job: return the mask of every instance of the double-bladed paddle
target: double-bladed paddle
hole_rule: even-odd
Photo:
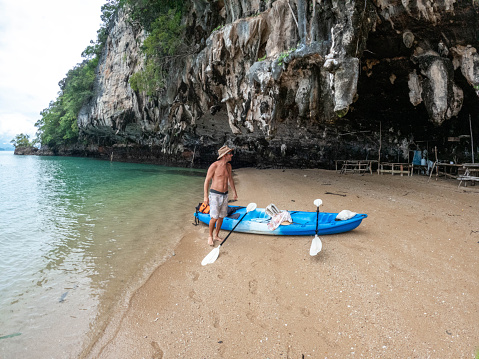
[[[319,207],[322,203],[322,199],[317,199],[313,202],[317,207],[317,213],[316,228],[316,232],[315,236],[312,241],[310,249],[310,255],[313,256],[317,255],[321,250],[322,248],[322,243],[317,233],[318,233],[319,212]]]
[[[256,203],[250,203],[246,208],[246,212],[243,216],[236,224],[230,232],[217,248],[215,248],[205,257],[201,263],[203,266],[214,263],[218,257],[220,248],[243,219],[246,215],[248,213],[255,210],[257,206]]]

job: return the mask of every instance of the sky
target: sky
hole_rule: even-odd
[[[57,98],[60,89],[58,84],[75,65],[83,61],[81,53],[90,44],[90,40],[96,40],[101,23],[101,7],[107,0],[0,0],[0,147],[19,133],[29,134],[32,140],[36,134],[35,122],[41,118],[40,112],[48,107],[49,103]]]

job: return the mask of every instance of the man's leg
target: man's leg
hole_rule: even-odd
[[[211,218],[209,224],[209,231],[208,244],[211,245],[209,246],[214,245],[213,237],[213,233],[215,225],[217,221],[217,219],[213,218]]]
[[[223,220],[224,219],[220,217],[217,221],[216,230],[214,241],[222,241],[222,238],[219,237],[219,232],[221,228]]]
[[[211,247],[212,246],[214,245],[213,234],[215,225],[219,216],[218,215],[218,196],[210,192],[209,197],[210,212],[209,233],[208,243]]]
[[[216,226],[216,232],[215,234],[214,241],[222,241],[222,238],[219,237],[219,232],[222,226],[223,220],[226,215],[227,215],[228,205],[228,195],[223,195],[221,198],[221,202],[220,204],[218,218]]]

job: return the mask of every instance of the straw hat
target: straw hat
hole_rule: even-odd
[[[233,151],[234,150],[228,147],[229,146],[223,145],[218,151],[219,156],[218,156],[217,160],[221,159],[222,157],[228,153]]]

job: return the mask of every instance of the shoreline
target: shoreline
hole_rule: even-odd
[[[100,353],[95,352],[98,342],[107,340],[108,336],[114,335],[117,331],[122,321],[125,314],[128,310],[132,299],[137,292],[148,282],[155,272],[161,268],[165,263],[176,255],[176,251],[187,232],[185,228],[182,232],[181,229],[177,240],[172,249],[163,254],[162,258],[154,258],[144,265],[142,270],[139,271],[136,276],[127,283],[119,299],[113,304],[113,308],[108,312],[114,312],[110,319],[98,322],[96,317],[93,327],[87,335],[86,339],[83,343],[79,358],[96,358]],[[105,314],[100,315],[103,319]]]
[[[104,333],[82,357],[91,358],[168,357],[319,357],[338,358],[357,356],[390,358],[399,357],[473,357],[479,346],[479,290],[475,284],[479,279],[479,225],[475,217],[479,192],[475,187],[458,188],[454,180],[427,181],[425,176],[406,177],[382,175],[342,175],[326,170],[262,170],[243,168],[234,171],[240,206],[255,201],[260,208],[274,202],[279,209],[314,211],[313,199],[323,199],[322,212],[336,212],[347,209],[369,215],[355,231],[322,237],[323,249],[315,258],[308,255],[312,237],[263,236],[233,233],[215,263],[202,267],[200,262],[212,249],[206,244],[207,226],[186,226],[184,235],[174,249],[175,254],[160,264],[123,305],[124,313],[116,313],[114,321],[108,324]]]
[[[161,260],[155,259],[146,264],[141,272],[132,280],[125,287],[120,297],[113,305],[113,309],[109,310],[109,312],[114,312],[110,319],[98,321],[98,316],[92,324],[93,325],[82,344],[82,348],[80,352],[79,358],[87,358],[92,357],[92,353],[100,340],[105,340],[107,333],[113,329],[115,333],[129,307],[130,302],[135,293],[143,287],[148,281],[156,270],[157,270],[172,257],[175,256],[175,251],[183,237],[181,237],[178,241],[173,249],[170,253],[165,253]],[[103,318],[105,314],[97,314]]]

